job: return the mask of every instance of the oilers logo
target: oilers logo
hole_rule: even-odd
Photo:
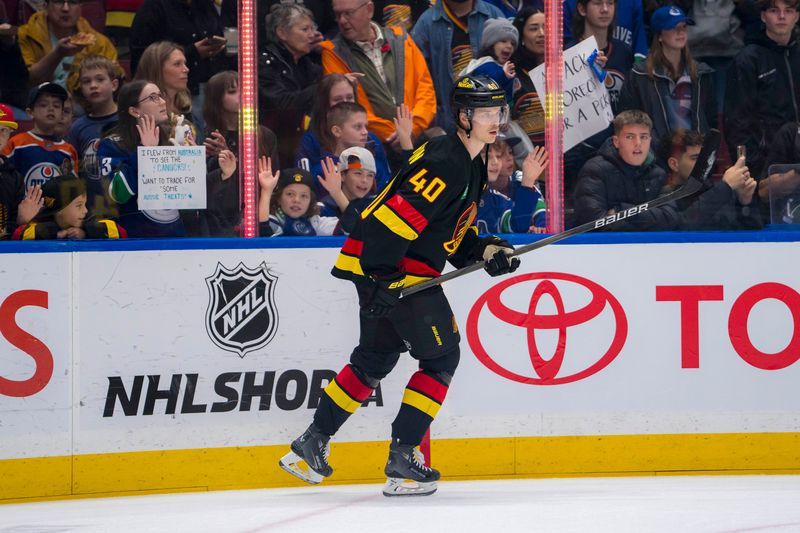
[[[25,190],[36,185],[42,186],[52,178],[62,175],[59,166],[49,162],[41,162],[32,166],[25,176]]]
[[[97,152],[100,142],[100,138],[93,140],[87,144],[82,161],[82,166],[87,178],[93,180],[99,180],[101,176],[100,171],[99,161],[97,157]]]
[[[205,279],[209,294],[209,299],[205,323],[207,332],[211,340],[221,349],[237,353],[241,359],[248,353],[266,345],[274,338],[278,327],[278,316],[274,293],[277,277],[270,272],[264,262],[252,270],[240,262],[234,269],[229,269],[218,263],[214,274]]]

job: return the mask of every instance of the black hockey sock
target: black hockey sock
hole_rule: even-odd
[[[425,371],[417,371],[411,378],[405,390],[400,409],[392,425],[392,437],[402,444],[418,445],[435,417],[444,400],[449,387]]]
[[[325,389],[314,416],[314,424],[325,434],[333,436],[344,423],[372,393],[374,388],[364,383],[354,371],[353,367],[348,364],[340,372],[329,384]]]

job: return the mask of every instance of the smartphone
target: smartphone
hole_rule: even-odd
[[[222,36],[212,35],[214,36],[207,37],[206,40],[208,43],[216,45],[226,44],[227,40],[223,37]]]
[[[746,160],[746,146],[742,145],[738,145],[737,148],[737,159],[742,158],[744,157]]]
[[[226,41],[226,54],[231,55],[236,55],[238,52],[238,29],[235,27],[224,27],[224,33]]]

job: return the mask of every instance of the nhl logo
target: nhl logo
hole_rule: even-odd
[[[278,326],[278,315],[274,297],[274,290],[277,277],[270,273],[264,262],[255,269],[250,269],[241,263],[231,271],[218,262],[215,274],[205,279],[209,292],[209,302],[206,314],[206,327],[208,335],[215,344],[222,349],[236,353],[242,358],[249,352],[254,351],[268,344],[275,336]]]

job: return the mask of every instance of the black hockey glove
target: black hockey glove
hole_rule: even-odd
[[[485,262],[484,268],[489,275],[494,277],[514,272],[520,266],[520,259],[510,256],[514,249],[512,245],[505,240],[495,236],[491,236],[482,239],[483,250],[481,254]]]
[[[360,312],[365,316],[373,318],[377,318],[387,316],[392,310],[399,300],[403,289],[405,285],[405,274],[401,272],[398,272],[384,276],[372,275],[367,278],[372,284],[370,295],[364,301]]]

